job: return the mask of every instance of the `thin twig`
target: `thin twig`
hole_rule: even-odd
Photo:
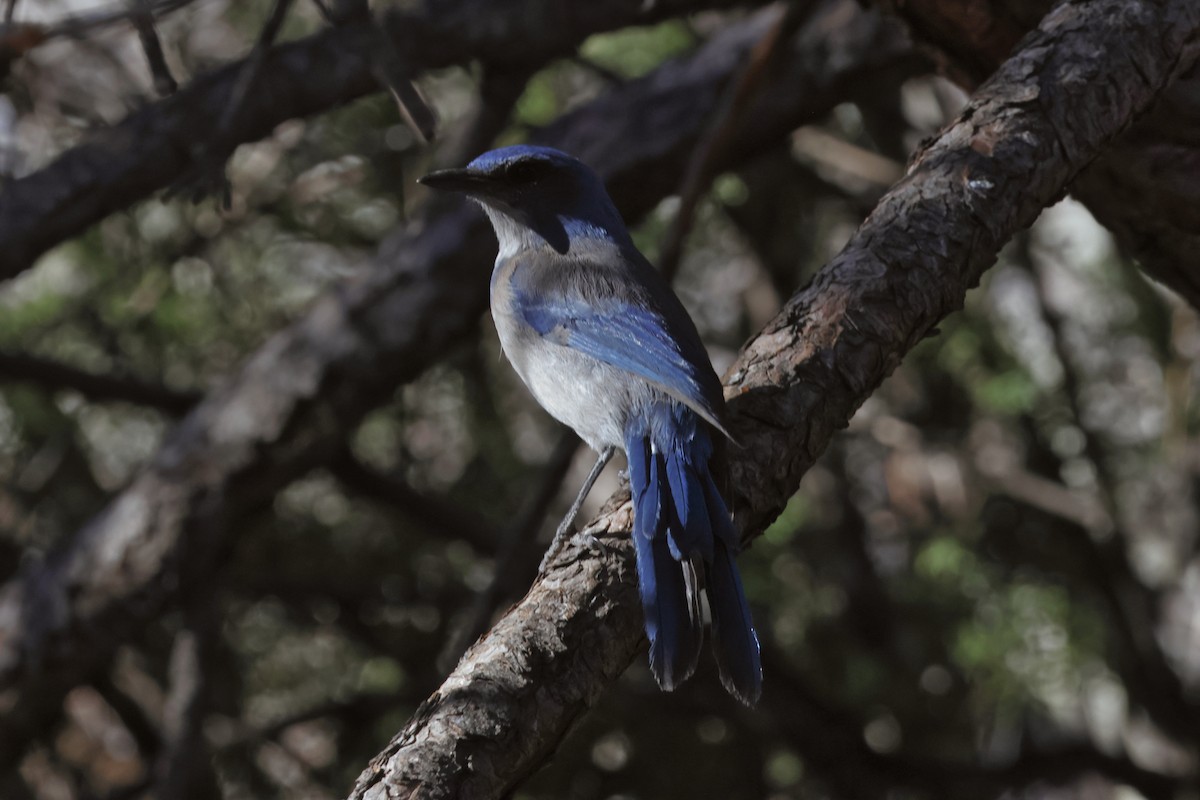
[[[172,94],[177,90],[178,84],[167,65],[161,42],[154,24],[154,18],[147,0],[134,0],[137,13],[132,19],[152,74],[156,92],[161,96]]]
[[[0,77],[6,75],[14,61],[22,57],[31,50],[52,39],[67,37],[87,42],[86,34],[118,23],[131,22],[140,29],[149,23],[138,23],[139,19],[153,19],[155,14],[165,14],[191,3],[195,0],[138,0],[138,7],[105,10],[81,16],[69,16],[51,25],[12,22],[17,0],[8,0],[3,23],[0,23]]]
[[[139,703],[114,682],[111,671],[105,671],[91,684],[117,716],[135,742],[140,757],[151,761],[160,751],[163,744],[158,726],[149,717]]]
[[[360,495],[398,509],[441,537],[458,537],[468,542],[480,552],[488,553],[495,552],[501,534],[472,510],[423,495],[402,479],[382,473],[364,464],[347,447],[329,463],[328,469],[346,488]]]
[[[183,627],[176,636],[169,664],[170,684],[163,715],[163,746],[154,768],[154,792],[157,797],[197,797],[215,793],[217,781],[203,728],[206,716],[211,707],[220,625],[216,601],[210,596],[196,594],[185,606]]]
[[[223,171],[225,157],[231,149],[232,132],[258,76],[267,54],[275,40],[293,0],[275,0],[271,13],[260,31],[254,47],[242,66],[231,88],[211,140],[194,146],[196,166],[168,189],[168,195],[186,192],[199,196],[210,190],[220,189],[222,206],[228,208],[231,204],[231,189]]]
[[[317,8],[323,19],[329,24],[333,24],[334,20],[333,13],[327,4],[322,0],[312,0],[313,5]]]
[[[217,142],[225,139],[244,103],[258,75],[266,55],[276,38],[293,0],[275,0],[271,13],[262,28],[251,54],[243,66],[237,80],[230,92],[229,100],[224,109],[218,125]]]
[[[404,121],[422,143],[428,143],[434,140],[437,127],[437,116],[412,79],[410,69],[394,50],[394,45],[386,34],[372,18],[369,43],[371,53],[372,69],[376,77],[390,92]]]
[[[696,208],[713,176],[713,167],[738,132],[746,111],[766,79],[779,51],[819,5],[811,0],[794,0],[780,16],[777,22],[769,28],[748,55],[745,66],[726,92],[710,126],[697,143],[688,162],[681,188],[679,210],[665,236],[659,260],[659,269],[670,281],[678,269],[685,240],[694,222]]]
[[[414,696],[414,692],[401,690],[396,692],[365,692],[343,699],[330,701],[285,715],[260,727],[243,726],[228,744],[227,748],[259,745],[277,738],[290,727],[307,722],[329,718],[352,720],[357,724],[371,721],[389,712],[400,704],[414,703],[421,698]]]
[[[172,12],[190,4],[196,0],[150,0],[134,8],[115,8],[84,15],[69,17],[42,30],[42,40],[60,37],[80,38],[86,34],[101,28],[135,20],[139,15],[146,14],[161,16]]]

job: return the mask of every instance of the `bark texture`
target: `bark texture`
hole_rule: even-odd
[[[956,309],[1007,240],[1026,225],[1197,56],[1200,7],[1189,0],[1152,4],[1115,0],[1061,4],[978,92],[958,120],[918,154],[904,179],[885,197],[842,252],[744,350],[725,382],[736,436],[745,446],[733,453],[734,503],[744,534],[754,537],[773,519],[831,437],[918,341],[931,333],[938,321]],[[634,599],[632,553],[627,541],[631,512],[627,498],[617,495],[586,530],[608,547],[597,552],[583,535],[554,555],[528,595],[464,656],[456,670],[359,778],[350,798],[488,798],[505,796],[543,760],[580,714],[635,655],[643,641],[639,608]]]
[[[1200,270],[1194,254],[1200,249],[1200,71],[1194,66],[1180,70],[1180,77],[1163,92],[1153,111],[1105,150],[1069,187],[1071,194],[1085,204],[1095,217],[1113,232],[1123,250],[1136,259],[1148,274],[1175,290],[1192,305],[1200,309]],[[997,68],[1020,38],[1055,4],[1044,0],[947,2],[943,0],[918,0],[903,3],[887,0],[883,3],[908,22],[919,43],[934,54],[949,76],[969,89]],[[1122,51],[1136,67],[1153,56],[1149,53],[1123,47]],[[1185,35],[1194,42],[1200,32],[1194,30]]]

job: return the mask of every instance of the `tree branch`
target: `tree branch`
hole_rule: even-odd
[[[939,320],[958,308],[1008,238],[1027,225],[1199,52],[1200,7],[1187,0],[1150,5],[1126,0],[1063,3],[979,91],[958,120],[918,154],[905,179],[888,193],[845,248],[744,350],[726,380],[734,436],[745,446],[733,452],[733,505],[745,535],[756,536],[775,517],[828,441],[913,346],[930,333]],[[458,667],[360,777],[350,797],[492,798],[508,794],[547,757],[573,722],[625,668],[643,642],[630,543],[631,509],[625,492],[614,496],[586,531],[607,540],[605,553],[590,552],[586,536],[578,536],[558,553],[524,599],[466,654]]]
[[[70,365],[24,353],[0,351],[0,382],[24,382],[36,384],[48,389],[71,389],[79,392],[92,401],[105,401],[114,400],[152,407],[172,415],[181,415],[195,405],[202,396],[198,393],[176,390],[163,385],[152,383],[128,376],[115,376],[83,370]]]
[[[155,89],[161,97],[175,92],[178,86],[166,61],[161,42],[154,23],[154,17],[146,0],[133,0],[136,4],[132,21],[137,33],[152,76]]]
[[[270,48],[252,74],[245,59],[199,78],[170,97],[149,106],[68,151],[45,168],[6,185],[0,196],[0,279],[10,278],[27,268],[46,250],[85,230],[91,224],[189,176],[215,154],[226,156],[239,144],[266,137],[283,121],[323,112],[379,89],[370,56],[374,22],[362,16],[303,40]],[[398,59],[412,71],[444,67],[479,58],[490,64],[517,69],[568,54],[588,35],[631,25],[647,24],[675,15],[716,7],[753,4],[752,0],[670,0],[648,4],[626,0],[608,0],[579,5],[567,2],[549,5],[541,0],[452,0],[419,12],[388,11],[376,21],[391,41]],[[246,74],[254,75],[255,96],[221,129],[224,115]]]
[[[359,460],[349,449],[345,448],[335,455],[328,464],[329,470],[348,492],[397,509],[433,533],[437,531],[445,538],[462,538],[482,553],[493,553],[500,547],[500,532],[475,511],[423,494],[401,478],[382,473]]]
[[[266,54],[271,48],[287,16],[292,0],[275,0],[270,13],[260,31],[254,46],[238,74],[237,80],[230,93],[229,102],[221,117],[218,128],[218,135],[230,128],[233,120],[241,111],[247,96],[256,79]]]
[[[163,746],[154,769],[154,794],[158,797],[197,800],[219,796],[218,781],[203,730],[205,719],[212,702],[213,661],[217,654],[216,641],[220,634],[218,611],[219,598],[202,595],[190,598],[184,610],[184,626],[176,635],[169,666],[170,684],[164,711],[163,730]]]
[[[746,63],[729,87],[709,128],[699,140],[690,157],[679,192],[680,200],[679,209],[663,238],[657,267],[670,280],[674,280],[683,252],[685,240],[694,223],[696,209],[714,176],[710,167],[717,154],[734,135],[747,105],[751,102],[767,71],[774,66],[780,45],[790,39],[810,13],[819,6],[814,2],[795,2],[780,9],[777,22],[764,33],[763,37],[750,52]]]
[[[1071,183],[1070,192],[1113,232],[1124,251],[1136,258],[1147,273],[1174,289],[1194,307],[1200,308],[1200,274],[1194,254],[1200,249],[1200,70],[1189,71],[1180,70],[1180,78],[1163,93],[1161,100],[1145,118],[1114,143]],[[951,78],[969,88],[995,70],[1023,34],[1037,24],[1038,16],[1056,5],[1052,0],[1020,4],[989,0],[965,4],[943,0],[881,0],[887,6],[909,23],[918,41],[938,54]]]

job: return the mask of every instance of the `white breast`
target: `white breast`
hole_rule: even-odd
[[[499,260],[492,282],[492,314],[503,350],[519,375],[541,406],[554,417],[570,427],[597,452],[609,445],[623,447],[622,430],[631,410],[651,400],[658,392],[644,380],[583,353],[545,339],[512,312],[510,280],[512,265]]]

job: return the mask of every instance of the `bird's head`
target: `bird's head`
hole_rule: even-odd
[[[578,159],[550,147],[516,145],[483,153],[464,168],[437,171],[420,178],[420,183],[435,189],[463,193],[483,206],[495,228],[502,250],[524,246],[538,246],[540,239],[560,253],[568,253],[573,246],[604,240],[622,244],[629,238],[623,222],[598,176]]]

